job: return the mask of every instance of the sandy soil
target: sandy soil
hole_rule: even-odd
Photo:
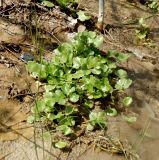
[[[113,26],[108,33],[104,34],[105,42],[102,48],[106,53],[110,49],[114,49],[125,52],[132,52],[132,56],[127,63],[123,65],[127,70],[133,82],[133,84],[127,92],[133,97],[134,101],[132,105],[128,110],[128,113],[136,115],[137,117],[137,123],[129,124],[122,120],[121,116],[111,119],[110,120],[108,126],[108,134],[127,142],[133,146],[135,151],[139,154],[138,160],[156,160],[159,155],[158,151],[159,141],[159,88],[159,30],[158,26],[159,22],[159,16],[150,18],[147,21],[151,30],[150,35],[151,43],[155,47],[150,47],[150,45],[142,43],[138,43],[135,35],[135,31],[137,24],[132,24],[131,22],[138,18],[151,16],[152,14],[146,7],[138,3],[136,4],[129,3],[124,0],[117,1],[113,0],[109,0],[105,5],[106,16],[105,17],[105,23]],[[0,19],[0,43],[15,44],[26,44],[19,46],[20,49],[15,51],[18,47],[14,46],[0,48],[0,105],[0,160],[52,160],[56,159],[71,160],[77,159],[82,160],[95,160],[99,159],[106,160],[122,160],[124,157],[117,155],[113,155],[106,152],[95,151],[85,143],[76,146],[69,155],[58,150],[52,147],[51,140],[43,142],[43,138],[41,138],[41,130],[37,127],[26,124],[26,119],[30,112],[34,99],[33,97],[37,90],[35,82],[26,72],[25,65],[19,58],[22,53],[27,51],[32,52],[33,50],[32,45],[27,32],[20,25],[16,25],[2,19]],[[87,0],[87,4],[81,1],[81,5],[90,13],[96,16],[98,13],[98,5],[96,0]],[[63,36],[59,32],[59,39],[61,40]],[[50,46],[54,44],[51,43]]]

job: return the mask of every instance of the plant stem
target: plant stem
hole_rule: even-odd
[[[99,30],[103,30],[104,14],[104,0],[99,0],[99,9],[98,18],[97,27]]]

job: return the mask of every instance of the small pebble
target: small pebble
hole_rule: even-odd
[[[32,53],[25,52],[21,54],[20,58],[23,62],[28,63],[29,61],[33,61],[34,59],[34,55],[30,54]]]

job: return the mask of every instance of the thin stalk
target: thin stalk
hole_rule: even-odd
[[[97,28],[102,31],[103,30],[104,18],[104,7],[105,3],[104,0],[99,0],[99,8],[98,17]]]

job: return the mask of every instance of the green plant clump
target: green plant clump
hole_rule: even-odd
[[[104,56],[100,55],[99,47],[103,41],[103,36],[97,36],[95,32],[81,32],[83,33],[78,33],[74,39],[71,43],[64,43],[58,47],[55,51],[55,55],[50,62],[43,60],[40,64],[34,61],[30,61],[27,66],[27,70],[35,77],[38,77],[45,85],[45,91],[42,99],[38,100],[32,110],[33,115],[28,118],[28,122],[40,121],[44,122],[51,123],[56,130],[61,131],[64,135],[68,135],[74,132],[75,126],[80,124],[84,121],[86,128],[88,131],[92,130],[96,127],[104,128],[107,124],[106,113],[107,105],[104,110],[99,111],[95,111],[95,101],[106,98],[110,99],[112,101],[117,92],[122,92],[130,86],[133,81],[129,79],[126,71],[118,67],[118,64],[128,59],[128,55],[114,51],[110,51]],[[123,101],[128,105],[131,103],[130,96]],[[111,114],[116,115],[116,112]],[[114,108],[113,111],[117,112]]]
[[[139,40],[146,40],[148,38],[149,32],[149,27],[145,22],[144,18],[140,18],[139,21],[140,28],[135,30],[137,36]]]
[[[155,13],[157,13],[159,10],[159,3],[155,0],[150,0],[146,3],[149,8]]]

